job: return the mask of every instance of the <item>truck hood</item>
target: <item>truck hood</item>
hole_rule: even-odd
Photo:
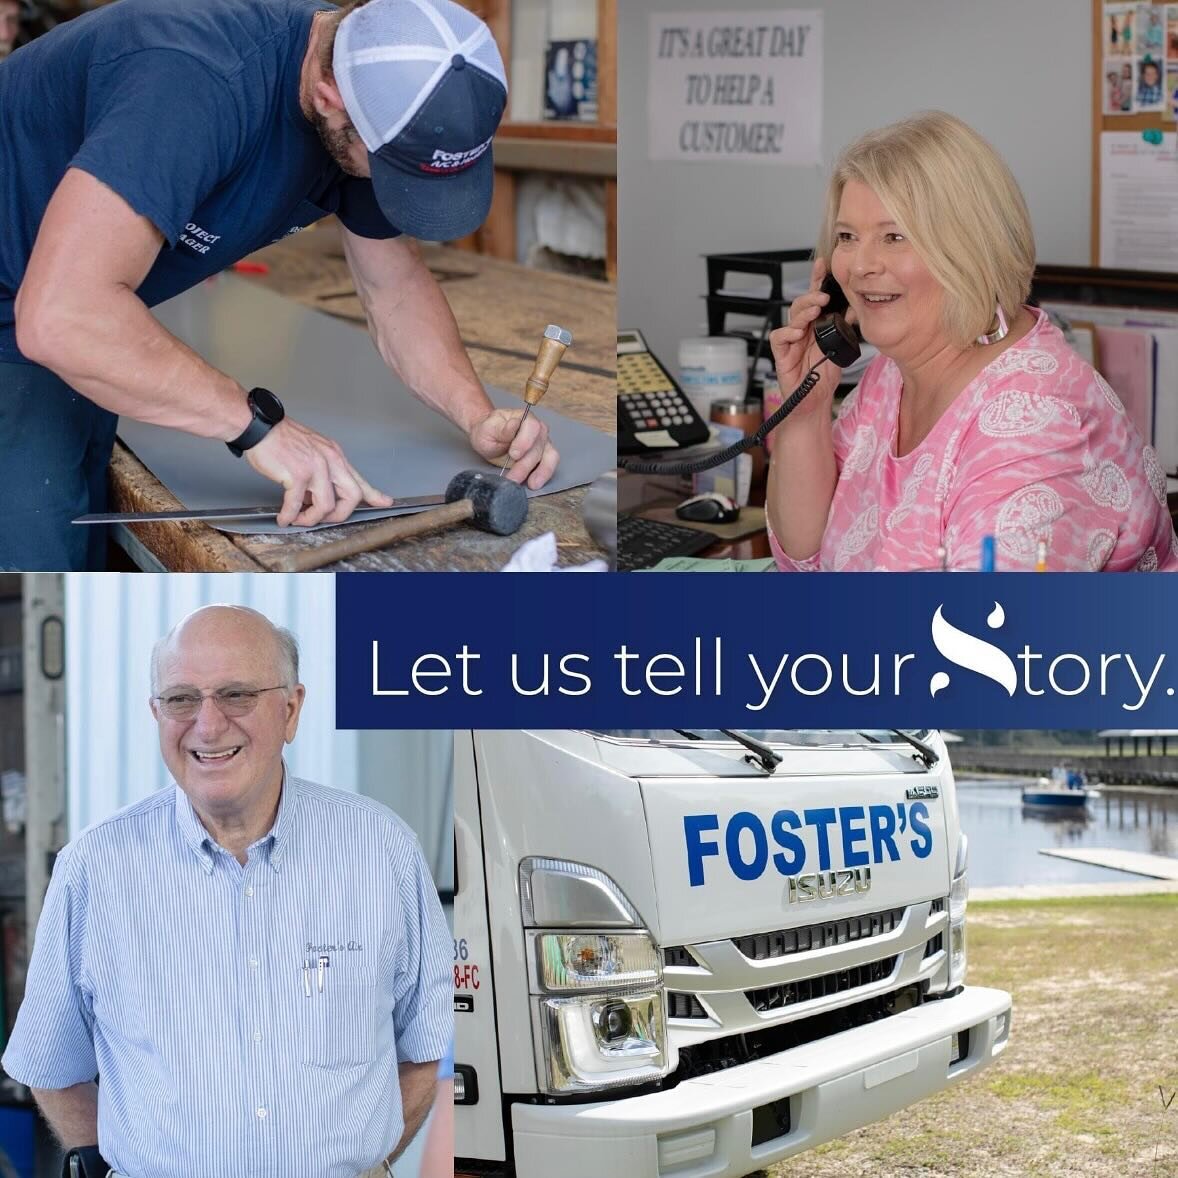
[[[727,938],[897,908],[947,895],[956,847],[949,847],[946,807],[953,805],[951,773],[944,758],[930,771],[901,752],[840,750],[837,761],[815,749],[807,767],[807,749],[791,755],[789,773],[722,778],[679,776],[639,779],[657,897],[655,939],[664,946]]]

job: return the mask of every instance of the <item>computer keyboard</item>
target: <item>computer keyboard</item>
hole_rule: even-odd
[[[618,540],[617,567],[619,571],[630,571],[652,567],[665,557],[694,555],[715,542],[716,537],[711,533],[697,529],[634,516],[621,516],[618,521]]]

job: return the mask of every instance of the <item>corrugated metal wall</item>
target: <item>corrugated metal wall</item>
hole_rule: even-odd
[[[358,733],[357,759],[359,791],[390,806],[416,831],[438,887],[445,892],[453,892],[454,862],[452,777],[453,735],[451,731],[410,730],[406,731],[366,731]]]

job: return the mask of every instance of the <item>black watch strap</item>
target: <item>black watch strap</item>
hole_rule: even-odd
[[[225,444],[236,457],[241,457],[245,451],[251,449],[264,439],[273,427],[283,420],[285,412],[281,402],[277,396],[269,390],[258,387],[250,390],[247,399],[252,415],[249,425],[238,437]]]

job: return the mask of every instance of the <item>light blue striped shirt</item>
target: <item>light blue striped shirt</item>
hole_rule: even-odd
[[[272,832],[249,848],[246,866],[215,844],[178,788],[161,791],[81,833],[58,857],[37,932],[24,1001],[2,1064],[10,1075],[35,1088],[58,1089],[99,1078],[99,1149],[110,1165],[134,1178],[353,1178],[392,1151],[403,1130],[397,1064],[442,1060],[453,1034],[449,965],[453,948],[435,888],[413,833],[392,812],[372,800],[288,778]]]

